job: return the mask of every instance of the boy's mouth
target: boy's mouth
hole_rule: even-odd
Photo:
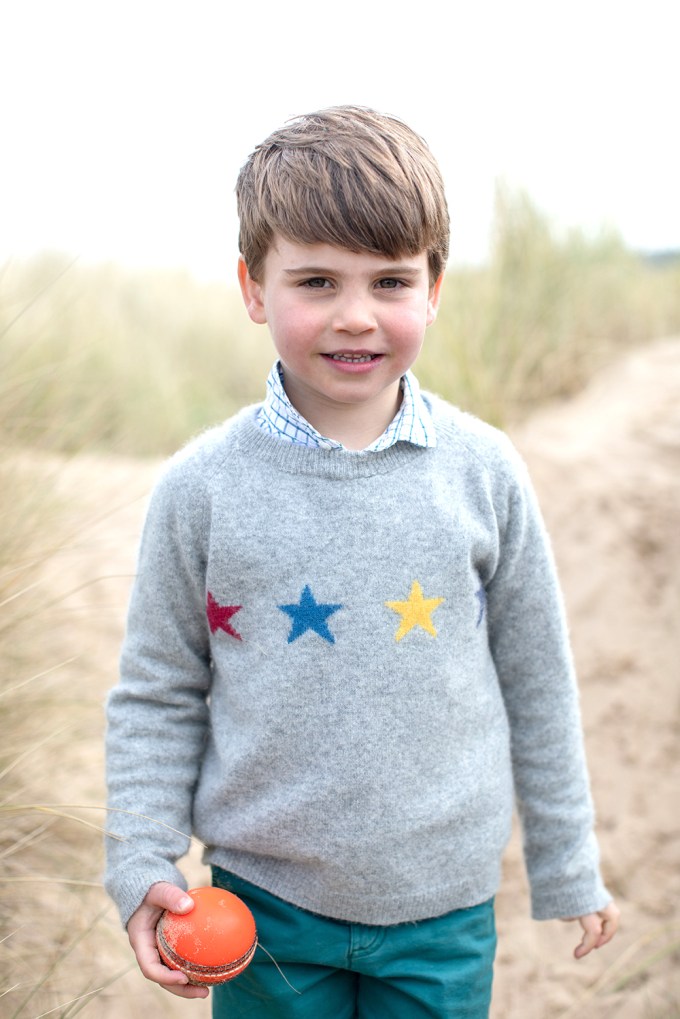
[[[338,361],[355,364],[367,363],[380,357],[382,355],[367,353],[356,354],[346,353],[335,353],[326,355],[325,356],[334,361]]]

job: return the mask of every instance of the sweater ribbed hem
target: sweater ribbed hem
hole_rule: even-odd
[[[346,922],[385,926],[418,921],[444,915],[452,910],[470,908],[488,900],[496,894],[500,881],[500,868],[494,864],[481,873],[452,875],[449,884],[405,895],[402,888],[395,888],[393,896],[364,893],[360,897],[319,889],[316,895],[308,886],[296,886],[290,879],[290,873],[281,874],[277,861],[259,858],[229,851],[222,848],[213,848],[204,853],[204,862],[221,868],[302,909],[330,918]]]

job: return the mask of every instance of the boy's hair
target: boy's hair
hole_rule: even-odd
[[[294,118],[258,146],[240,171],[236,188],[240,226],[239,247],[252,279],[261,280],[264,261],[275,233],[297,243],[325,243],[358,252],[364,251],[396,258],[427,250],[430,280],[433,284],[443,270],[448,256],[449,218],[440,169],[424,140],[397,118],[357,106],[339,106]]]

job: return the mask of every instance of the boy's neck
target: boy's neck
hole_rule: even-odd
[[[401,407],[402,395],[401,380],[385,392],[379,406],[372,402],[366,405],[358,404],[339,404],[318,399],[305,399],[306,394],[292,391],[284,376],[284,388],[292,405],[319,434],[340,443],[348,450],[361,451],[381,437]]]

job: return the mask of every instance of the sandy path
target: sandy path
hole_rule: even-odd
[[[585,996],[601,1015],[626,1019],[680,1015],[680,774],[678,744],[680,695],[680,341],[658,343],[605,370],[578,398],[534,416],[514,437],[529,464],[552,536],[566,598],[582,693],[582,708],[606,879],[624,911],[623,927],[617,942],[586,962],[575,963],[567,956],[574,932],[557,924],[533,924],[515,910],[525,911],[516,843],[510,849],[507,881],[499,898],[501,943],[494,1016],[501,1019],[581,1014],[583,1007],[562,1013]],[[601,976],[603,992],[592,1002],[592,989]],[[616,994],[611,988],[628,976],[630,981]],[[662,956],[653,964],[641,965],[656,954]]]
[[[517,837],[510,846],[498,908],[500,942],[492,1019],[539,1019],[580,1014],[590,1004],[601,1016],[634,1019],[680,1015],[680,957],[677,946],[680,935],[680,836],[678,740],[680,557],[680,340],[652,344],[606,370],[577,398],[539,413],[513,436],[529,463],[551,532],[563,582],[581,681],[584,719],[606,876],[624,911],[624,927],[616,944],[580,964],[569,957],[577,938],[572,926],[531,922]],[[145,503],[157,467],[137,462],[85,457],[76,459],[60,470],[60,489],[73,517],[73,537],[50,566],[50,584],[63,591],[80,588],[61,602],[54,651],[61,661],[77,650],[79,659],[66,668],[65,677],[89,713],[61,768],[59,800],[102,803],[101,700],[113,682],[136,543]],[[90,1009],[92,1014],[123,1019],[208,1015],[202,1003],[180,1003],[131,973],[105,992]],[[112,917],[108,919],[108,941],[98,969],[119,965],[128,948]],[[192,880],[199,880],[202,872],[195,860],[190,867]]]

